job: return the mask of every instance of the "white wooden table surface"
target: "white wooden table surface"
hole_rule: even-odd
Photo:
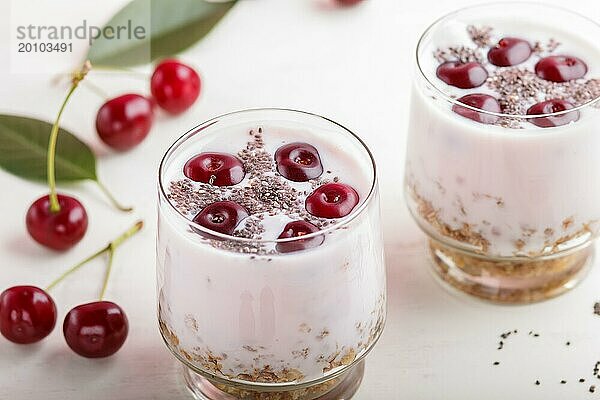
[[[514,307],[494,306],[448,293],[434,281],[428,270],[423,237],[407,214],[402,195],[402,177],[409,91],[413,68],[413,50],[419,35],[434,18],[461,6],[476,3],[469,0],[368,0],[353,9],[333,10],[317,6],[318,0],[242,0],[207,39],[184,53],[180,58],[197,66],[205,82],[201,98],[191,111],[177,118],[160,116],[146,142],[127,154],[110,153],[97,139],[94,128],[95,112],[103,100],[82,87],[63,116],[63,125],[91,144],[100,156],[98,173],[123,201],[136,205],[135,214],[128,215],[114,211],[91,182],[61,189],[79,197],[86,204],[90,220],[88,233],[79,245],[66,254],[54,254],[32,242],[25,231],[24,216],[29,204],[46,190],[42,185],[26,182],[0,170],[0,289],[17,284],[46,285],[54,276],[108,241],[140,217],[148,223],[144,231],[121,248],[115,258],[115,271],[107,296],[122,305],[130,319],[130,337],[118,355],[105,360],[88,360],[75,355],[66,347],[60,327],[65,314],[70,307],[96,298],[104,268],[98,260],[52,293],[60,309],[57,330],[40,344],[24,347],[0,339],[0,399],[36,400],[107,399],[188,399],[177,364],[161,343],[155,318],[155,192],[157,165],[168,145],[189,128],[210,117],[233,110],[261,106],[289,107],[317,112],[347,125],[365,139],[375,153],[380,169],[389,287],[389,315],[384,336],[368,359],[365,379],[356,399],[370,399],[575,399],[600,398],[600,386],[594,395],[588,392],[594,364],[600,357],[600,316],[593,315],[593,303],[600,300],[600,271],[596,267],[583,284],[561,298],[534,305]],[[48,74],[15,74],[7,67],[8,35],[7,1],[0,4],[0,112],[19,113],[52,120],[65,93],[65,86],[52,86]],[[76,23],[83,19],[101,26],[125,1],[82,2],[67,12],[61,8],[74,2],[22,0],[32,2],[31,12],[46,16],[50,24],[55,16]],[[124,75],[92,73],[89,78],[114,96],[126,91],[147,92],[147,82]],[[600,3],[596,0],[570,0],[566,5],[600,22]],[[499,333],[514,329],[520,332],[509,338],[503,351],[496,350]],[[540,333],[539,338],[527,335],[530,330]],[[72,55],[74,67],[81,55]]]

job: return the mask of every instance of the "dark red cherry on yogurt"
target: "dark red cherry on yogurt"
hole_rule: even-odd
[[[323,168],[318,151],[315,147],[307,143],[297,142],[284,145],[277,150],[275,154],[275,158],[278,172],[287,179],[298,182],[304,182],[319,177],[323,172]]]
[[[584,77],[588,69],[586,64],[580,59],[576,57],[563,55],[556,55],[554,56],[549,56],[542,59],[536,64],[535,69],[537,76],[545,80],[556,82],[566,82]]]
[[[41,289],[33,286],[16,286],[5,290],[0,295],[0,332],[6,338],[12,342],[19,344],[28,344],[38,342],[50,334],[54,328],[56,322],[57,312],[56,305],[48,293]]]
[[[489,50],[488,55],[488,60],[494,65],[502,67],[514,66],[522,63],[528,60],[532,53],[531,45],[525,40],[512,37],[504,37],[496,45]]]
[[[319,231],[319,228],[306,221],[300,220],[298,221],[293,221],[286,224],[278,239],[298,238],[297,240],[277,243],[276,250],[281,253],[286,253],[299,251],[320,246],[324,240],[324,235],[319,235],[306,239],[302,239],[302,237]]]
[[[128,335],[128,320],[122,308],[113,302],[105,301],[98,301],[74,307],[66,316],[63,325],[63,333],[68,346],[79,355],[88,358],[101,358],[110,356],[117,352],[123,345]]]
[[[185,176],[194,181],[199,182],[208,183],[215,186],[230,186],[235,185],[241,182],[245,176],[245,172],[242,161],[236,157],[226,153],[207,152],[196,155],[185,163],[183,171]]]
[[[436,73],[437,77],[449,85],[464,89],[469,89],[478,87],[482,85],[488,77],[488,73],[484,66],[477,62],[469,62],[463,63],[459,61],[448,61],[441,64],[437,69]]]
[[[557,99],[550,100],[538,103],[530,107],[527,111],[527,115],[537,115],[558,113],[564,111],[574,108],[573,104],[565,100]],[[565,125],[578,120],[580,115],[579,111],[572,111],[560,115],[529,119],[530,122],[537,126],[544,128],[555,127]]]
[[[481,110],[497,113],[501,113],[501,108],[497,99],[490,95],[478,93],[466,95],[456,100],[459,102]],[[456,104],[451,108],[454,112],[466,118],[485,124],[493,124],[498,121],[499,117],[495,115],[488,114],[467,108],[457,104]]]
[[[321,186],[308,196],[305,202],[306,209],[312,215],[323,218],[340,218],[350,214],[359,201],[359,196],[355,189],[349,185],[341,183],[328,183]]]
[[[231,235],[242,220],[249,216],[248,212],[244,207],[237,203],[232,201],[219,201],[206,206],[203,210],[194,217],[193,222],[194,222],[210,230],[224,234]]]

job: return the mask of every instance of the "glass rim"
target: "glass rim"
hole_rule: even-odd
[[[564,7],[552,4],[546,4],[527,1],[512,1],[506,2],[492,1],[463,7],[447,13],[436,19],[423,31],[417,43],[415,51],[415,57],[417,68],[421,77],[446,101],[454,105],[483,114],[503,118],[507,118],[519,120],[533,120],[542,118],[555,117],[583,110],[600,102],[600,95],[591,100],[570,109],[563,110],[558,112],[543,114],[510,114],[494,112],[478,108],[462,102],[446,93],[443,89],[429,79],[423,70],[420,60],[420,51],[427,35],[429,34],[442,22],[453,16],[465,11],[494,6],[529,6],[550,9],[557,11],[563,12],[584,20],[590,23],[600,30],[600,24],[592,19],[584,15]]]
[[[172,211],[189,226],[196,230],[206,234],[208,239],[224,240],[250,244],[268,244],[289,243],[314,238],[342,228],[361,215],[371,202],[375,195],[378,181],[376,162],[370,149],[359,136],[343,125],[331,119],[315,113],[289,108],[264,107],[242,109],[222,114],[207,120],[195,126],[188,130],[171,144],[162,157],[158,171],[159,196],[164,199]],[[372,170],[372,177],[369,191],[365,199],[346,216],[337,220],[323,229],[303,236],[280,239],[253,239],[234,236],[211,230],[194,222],[181,213],[168,198],[163,182],[163,175],[166,161],[175,151],[180,146],[197,133],[217,123],[222,119],[251,113],[254,112],[286,112],[321,119],[341,129],[342,133],[347,134],[359,144],[366,153],[371,164]]]

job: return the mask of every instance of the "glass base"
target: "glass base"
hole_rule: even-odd
[[[512,304],[522,304],[540,301],[560,295],[571,289],[583,280],[590,268],[594,252],[594,248],[591,242],[575,250],[567,252],[563,255],[556,255],[531,259],[515,258],[493,258],[451,247],[431,238],[429,243],[434,273],[441,281],[462,292],[488,301]]]
[[[213,382],[188,368],[184,366],[184,377],[188,388],[194,397],[199,400],[323,400],[347,400],[352,398],[360,386],[364,373],[364,361],[360,361],[341,376],[310,386],[297,389],[289,389],[285,391],[268,391],[258,386],[242,385],[229,385]]]

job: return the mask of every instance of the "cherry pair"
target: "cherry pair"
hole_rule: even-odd
[[[103,254],[108,252],[109,260],[102,290],[99,301],[92,302],[74,307],[65,317],[63,325],[63,333],[68,346],[76,353],[84,357],[93,358],[107,357],[117,352],[123,346],[128,334],[128,321],[125,313],[121,307],[112,302],[102,300],[106,289],[112,267],[112,261],[115,250],[121,243],[141,229],[144,224],[140,221],[131,228],[105,247],[76,265],[59,277],[44,290],[34,286],[15,286],[5,290],[0,295],[0,333],[9,340],[18,344],[29,344],[37,342],[48,336],[54,329],[57,318],[57,309],[54,301],[48,292],[65,278],[79,269],[88,262]]]
[[[108,357],[118,351],[127,337],[128,325],[125,313],[117,304],[106,301],[98,301],[74,307],[66,316],[63,325],[63,333],[68,346],[79,355],[90,358]],[[52,332],[55,326],[57,317],[57,309],[55,303],[49,294],[44,290],[34,286],[13,286],[0,294],[0,333],[9,340],[18,344],[30,344],[42,340]]]
[[[150,80],[151,98],[136,94],[129,93],[109,100],[102,105],[97,114],[96,121],[96,129],[102,141],[115,150],[120,151],[126,151],[138,145],[148,134],[152,126],[154,118],[154,108],[156,104],[170,114],[177,115],[187,110],[199,97],[201,86],[201,81],[197,72],[191,67],[173,59],[167,59],[157,65]]]

